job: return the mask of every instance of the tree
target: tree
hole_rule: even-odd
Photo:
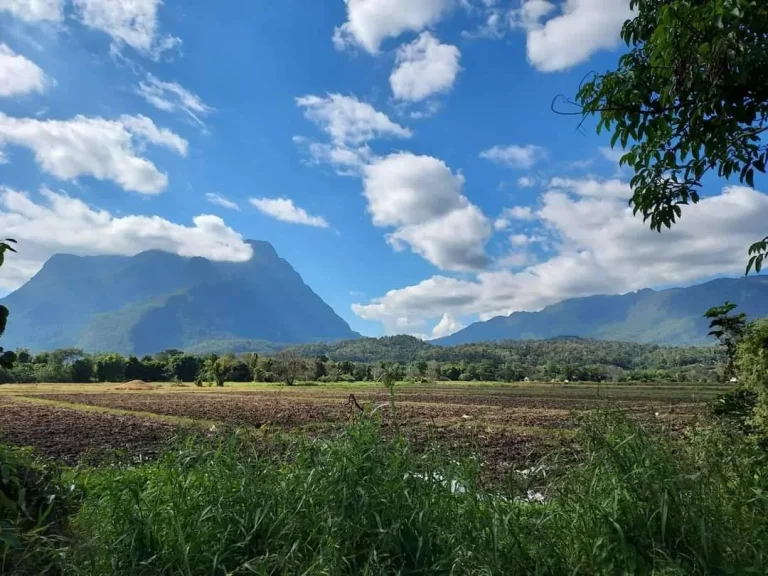
[[[214,355],[210,355],[204,362],[202,372],[206,381],[213,382],[215,383],[217,387],[223,387],[226,380],[225,376],[226,370],[226,365],[228,361],[226,358],[219,358]]]
[[[247,353],[243,355],[243,360],[248,366],[251,374],[250,381],[257,381],[257,376],[259,368],[259,353]]]
[[[85,356],[75,360],[70,367],[71,381],[77,383],[90,383],[94,374],[94,364],[92,358]]]
[[[253,380],[251,368],[249,366],[243,359],[233,359],[228,365],[225,374],[225,380],[233,382],[252,382]]]
[[[28,349],[21,348],[16,351],[17,359],[18,363],[23,364],[27,364],[32,362],[32,355]]]
[[[318,380],[323,377],[327,375],[326,363],[328,362],[327,356],[323,355],[318,355],[314,360],[314,368],[313,379]]]
[[[125,358],[118,354],[110,353],[97,356],[94,363],[94,370],[96,378],[99,382],[118,382],[124,380],[126,363]]]
[[[613,132],[612,146],[619,144],[625,150],[620,163],[634,168],[632,205],[656,231],[671,227],[682,214],[682,206],[699,202],[703,176],[712,171],[725,178],[736,175],[741,182],[753,187],[755,170],[764,174],[768,160],[768,144],[763,143],[762,136],[768,129],[768,14],[768,3],[760,0],[630,0],[636,16],[624,24],[621,36],[631,50],[620,58],[617,70],[594,76],[580,88],[575,100],[584,116],[599,115],[598,133],[603,129]],[[768,248],[767,237],[751,247],[747,274],[753,266],[759,273]]]
[[[751,423],[768,435],[768,317],[750,323],[747,327],[741,340],[736,347],[735,364],[738,370],[741,382],[743,386],[757,394],[757,403]]]
[[[304,360],[296,350],[286,349],[277,353],[274,357],[274,371],[286,385],[290,386],[305,373],[305,369]]]
[[[170,375],[182,382],[194,382],[197,378],[202,365],[199,357],[187,354],[172,355],[168,361]]]
[[[719,340],[720,344],[725,350],[726,361],[724,377],[727,381],[734,373],[734,362],[736,347],[746,328],[746,314],[742,313],[736,314],[730,314],[738,305],[726,301],[724,305],[710,308],[705,314],[705,317],[711,320],[709,325],[710,331],[707,336],[713,336]]]

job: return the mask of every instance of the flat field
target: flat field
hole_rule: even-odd
[[[309,385],[290,387],[267,385],[228,385],[223,388],[157,385],[152,390],[125,390],[114,384],[86,385],[37,384],[0,386],[0,443],[35,447],[38,452],[72,463],[109,450],[135,459],[151,456],[181,428],[252,427],[268,433],[278,430],[314,435],[331,434],[351,418],[381,417],[384,427],[393,425],[387,391],[374,384]],[[457,452],[471,451],[482,456],[492,471],[529,462],[559,446],[567,446],[581,415],[595,410],[619,410],[659,424],[674,434],[703,414],[705,402],[728,388],[687,384],[653,385],[637,383],[628,384],[476,383],[437,383],[423,385],[404,384],[396,386],[396,416],[398,425],[418,442],[435,441]],[[351,394],[364,409],[362,414],[350,401]]]

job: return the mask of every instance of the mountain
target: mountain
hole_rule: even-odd
[[[712,343],[712,339],[707,337],[708,321],[702,316],[707,309],[730,301],[739,305],[737,312],[746,312],[749,318],[768,316],[768,276],[751,276],[737,279],[722,278],[694,286],[657,291],[646,289],[622,295],[603,295],[571,299],[549,306],[538,312],[517,312],[505,317],[496,317],[484,322],[477,322],[452,335],[433,341],[440,345],[453,345],[498,340],[547,339],[565,336],[657,344],[701,344]]]
[[[187,349],[204,346],[207,341],[258,340],[288,344],[356,338],[358,334],[303,282],[302,278],[267,242],[249,241],[254,256],[245,263],[213,262],[200,257],[188,258],[157,250],[147,251],[132,257],[116,256],[83,257],[61,254],[51,257],[36,276],[1,301],[11,312],[2,344],[6,348],[24,347],[35,351],[74,346],[89,351],[111,351],[143,355],[169,348]]]

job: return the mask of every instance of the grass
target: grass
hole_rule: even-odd
[[[642,425],[605,412],[586,419],[578,432],[582,454],[577,464],[561,469],[556,458],[548,460],[547,478],[528,478],[513,472],[506,482],[491,489],[480,487],[482,463],[472,458],[456,461],[436,446],[416,451],[405,438],[384,433],[376,421],[359,421],[328,440],[278,435],[268,441],[245,430],[224,436],[184,438],[150,464],[74,470],[51,482],[76,485],[66,505],[78,504],[64,528],[57,554],[40,556],[47,564],[29,564],[30,574],[49,570],[78,575],[343,574],[765,574],[768,570],[768,471],[765,453],[746,437],[719,426],[695,429],[683,439],[673,440]],[[545,502],[529,502],[525,497],[533,486],[545,494]]]

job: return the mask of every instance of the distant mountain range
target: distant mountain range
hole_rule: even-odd
[[[242,263],[213,262],[203,258],[187,258],[156,250],[144,252],[132,257],[114,256],[83,257],[61,254],[51,257],[38,274],[2,301],[10,310],[9,323],[1,344],[7,349],[23,347],[36,351],[76,346],[90,352],[109,351],[142,355],[170,348],[188,349],[207,348],[206,342],[263,341],[291,344],[355,338],[359,335],[304,283],[301,277],[267,242],[249,241],[254,253],[250,261]]]
[[[432,342],[444,346],[490,341],[531,339],[539,340],[570,336],[606,340],[675,345],[713,343],[712,339],[707,337],[708,321],[702,316],[709,308],[730,301],[739,305],[737,312],[744,312],[752,319],[768,315],[768,276],[751,276],[737,279],[719,279],[695,286],[657,291],[646,289],[622,295],[598,296],[570,299],[545,308],[538,312],[517,312],[505,317],[496,317],[484,322],[477,322],[450,336]]]

